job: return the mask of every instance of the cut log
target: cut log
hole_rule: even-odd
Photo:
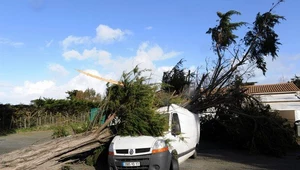
[[[86,152],[99,147],[109,141],[113,135],[110,130],[106,126],[112,121],[116,114],[112,114],[100,128],[88,133],[82,134],[61,138],[55,139],[41,144],[35,145],[22,149],[11,152],[0,156],[0,170],[13,170],[49,169],[49,170],[58,169],[62,164],[66,164],[62,160],[69,160],[66,158],[70,158],[78,154]]]

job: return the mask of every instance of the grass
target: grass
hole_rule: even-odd
[[[10,129],[8,130],[4,130],[0,131],[0,136],[7,136],[7,135],[16,133],[16,130],[14,129]]]
[[[88,122],[79,122],[75,123],[71,123],[66,125],[50,125],[36,126],[28,128],[13,129],[5,130],[0,131],[0,136],[5,136],[10,134],[19,133],[30,132],[37,131],[41,131],[54,130],[52,131],[57,134],[53,134],[55,137],[67,135],[72,134],[76,134],[85,132],[88,128]]]
[[[52,130],[56,127],[53,125],[46,125],[42,126],[36,126],[28,128],[22,128],[14,130],[16,131],[16,133],[30,132],[35,131],[41,131]]]

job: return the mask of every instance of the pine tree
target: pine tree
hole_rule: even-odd
[[[107,88],[107,94],[106,98],[107,102],[106,113],[116,113],[117,118],[115,121],[117,131],[117,135],[121,135],[123,136],[127,135],[134,136],[146,135],[155,136],[161,136],[166,128],[167,126],[166,115],[158,114],[154,105],[155,104],[156,86],[148,84],[147,85],[145,81],[149,79],[140,75],[147,70],[140,70],[136,66],[133,70],[127,73],[123,73],[121,80],[123,86],[117,85],[113,85]]]

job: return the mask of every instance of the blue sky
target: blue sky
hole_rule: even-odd
[[[151,68],[153,81],[159,81],[163,72],[170,68],[182,58],[186,59],[185,66],[191,68],[205,65],[205,59],[209,57],[213,58],[210,37],[205,33],[209,27],[213,27],[216,23],[216,11],[225,12],[232,9],[242,12],[241,16],[232,18],[237,21],[253,22],[257,12],[266,12],[275,0],[213,0],[209,1],[191,0],[186,1],[182,0],[85,0],[1,0],[0,7],[0,103],[28,103],[33,99],[41,97],[64,98],[66,90],[93,88],[102,94],[105,90],[105,82],[98,81],[78,73],[75,69],[81,69],[106,78],[119,79],[123,70],[129,70],[138,63],[143,68]],[[299,29],[300,23],[300,16],[297,9],[300,5],[300,1],[292,0],[287,0],[274,11],[287,18],[276,29],[282,43],[280,47],[279,58],[274,61],[268,59],[268,71],[265,77],[257,71],[254,80],[261,84],[278,83],[283,79],[287,81],[296,74],[300,75]]]

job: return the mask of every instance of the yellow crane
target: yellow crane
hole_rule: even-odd
[[[107,82],[118,85],[123,86],[124,86],[122,83],[111,79],[107,79],[99,76],[94,75],[90,73],[86,72],[82,70],[76,69],[77,71],[88,76],[95,78],[99,80]]]

